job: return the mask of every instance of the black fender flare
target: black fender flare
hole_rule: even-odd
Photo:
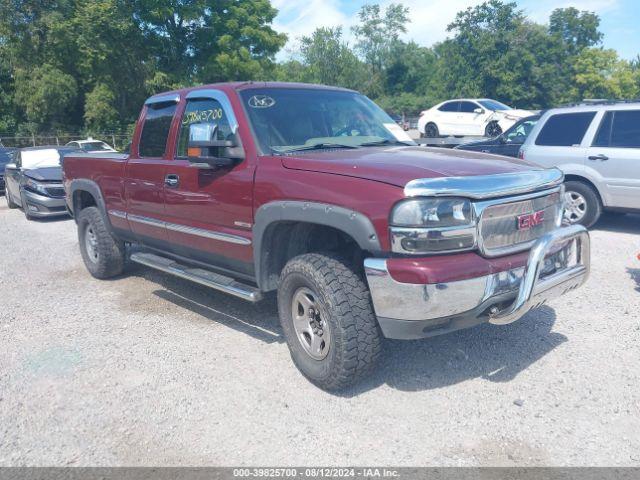
[[[70,203],[69,208],[75,220],[77,221],[75,198],[75,193],[78,191],[85,191],[91,194],[95,200],[96,204],[104,219],[108,227],[111,228],[111,226],[107,212],[105,202],[99,186],[96,182],[86,179],[75,179],[70,182],[68,192]]]
[[[286,221],[291,222],[300,222],[321,225],[331,227],[341,231],[353,238],[361,249],[379,254],[382,250],[378,236],[372,222],[366,215],[351,209],[335,205],[323,203],[302,201],[273,201],[259,207],[255,214],[253,229],[253,243],[255,274],[259,285],[263,285],[263,273],[266,261],[262,251],[265,234],[269,226],[275,223]]]

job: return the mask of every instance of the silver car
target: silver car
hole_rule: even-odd
[[[541,118],[521,148],[519,154],[520,158],[548,167],[557,166],[565,173],[565,220],[571,223],[578,223],[589,227],[597,221],[604,209],[625,212],[640,211],[640,103],[603,102],[549,110]]]

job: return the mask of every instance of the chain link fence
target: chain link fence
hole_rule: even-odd
[[[22,136],[0,135],[0,142],[6,147],[10,147],[21,148],[37,146],[48,146],[52,145],[59,146],[63,146],[72,141],[79,140],[86,140],[90,138],[94,140],[99,140],[105,142],[114,148],[119,151],[124,151],[127,147],[131,140],[131,136],[126,134],[106,133],[101,134],[95,134],[90,137],[74,134],[63,134],[41,135]]]

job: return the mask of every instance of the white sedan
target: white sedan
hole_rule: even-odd
[[[116,150],[105,142],[90,138],[86,140],[82,140],[72,141],[66,144],[67,148],[68,147],[76,148],[82,150],[87,153],[105,153],[116,152]]]
[[[512,108],[493,99],[457,99],[443,102],[421,113],[418,125],[421,136],[432,138],[451,135],[496,137],[521,119],[534,114],[534,112]]]

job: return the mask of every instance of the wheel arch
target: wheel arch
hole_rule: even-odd
[[[96,182],[85,179],[76,179],[71,181],[69,188],[69,195],[71,202],[69,208],[75,220],[77,221],[77,215],[81,210],[90,206],[96,206],[102,215],[108,227],[111,228],[106,209],[106,205],[99,186]]]
[[[601,205],[605,206],[605,204],[603,196],[596,184],[596,183],[591,180],[585,176],[573,173],[567,173],[564,177],[564,181],[575,181],[583,183],[592,188],[595,193],[600,201]]]
[[[369,218],[360,212],[334,205],[314,202],[288,201],[276,201],[261,206],[256,213],[253,231],[254,264],[257,283],[263,292],[276,289],[280,272],[288,260],[300,254],[316,252],[337,247],[359,258],[367,253],[379,253],[382,249],[375,229]],[[288,248],[275,248],[285,243]]]

